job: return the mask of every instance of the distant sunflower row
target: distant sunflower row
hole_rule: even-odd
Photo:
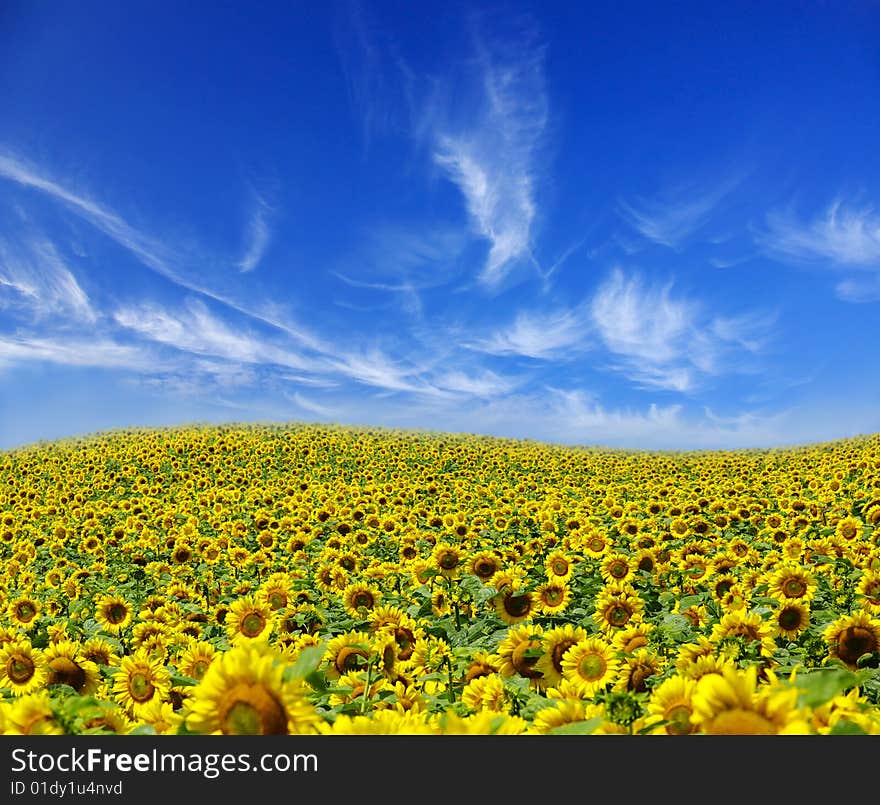
[[[880,733],[880,438],[871,437],[785,450],[697,453],[646,453],[573,448],[483,437],[335,427],[231,426],[114,432],[1,453],[0,465],[0,731],[10,734],[63,733],[610,733],[641,734]]]

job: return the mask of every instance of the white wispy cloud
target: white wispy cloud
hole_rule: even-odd
[[[185,283],[170,266],[168,260],[170,256],[161,244],[139,232],[113,211],[94,201],[48,178],[36,167],[24,160],[7,152],[0,152],[0,176],[24,186],[44,193],[62,203],[133,254],[145,265],[177,284]]]
[[[27,161],[6,151],[0,151],[0,177],[41,192],[66,206],[77,215],[94,226],[132,254],[145,266],[179,287],[219,303],[241,314],[280,330],[303,346],[317,350],[324,350],[332,348],[305,328],[289,319],[279,304],[271,300],[255,301],[245,305],[228,294],[213,289],[197,278],[184,275],[175,265],[182,260],[179,255],[156,238],[150,236],[133,227],[114,211],[63,185],[46,177],[39,169]]]
[[[838,283],[835,289],[837,296],[844,301],[856,303],[863,303],[880,301],[880,273],[872,276],[864,276],[849,278]]]
[[[334,418],[339,415],[339,410],[332,406],[327,405],[306,397],[299,392],[294,392],[288,396],[298,407],[307,412],[318,416],[326,421]]]
[[[618,267],[597,290],[590,303],[592,323],[604,345],[620,363],[611,365],[642,386],[684,392],[693,391],[702,376],[736,370],[736,364],[730,357],[732,351],[759,353],[769,337],[774,318],[771,312],[748,311],[734,316],[709,316],[697,301],[673,297],[671,284],[647,286],[638,275],[627,276]]]
[[[774,211],[767,215],[768,230],[758,236],[758,242],[774,254],[799,260],[814,261],[827,261],[832,267],[856,269],[880,269],[880,217],[871,206],[856,208],[836,198],[822,214],[809,221],[798,220],[788,211]]]
[[[23,334],[19,335],[0,335],[0,365],[40,362],[58,364],[63,366],[119,369],[134,372],[155,372],[166,368],[154,353],[140,346],[123,344],[103,336],[42,336]]]
[[[542,313],[520,312],[511,326],[498,330],[486,338],[472,340],[463,345],[470,349],[499,356],[508,355],[548,360],[563,357],[588,347],[592,327],[588,309],[563,309]]]
[[[472,224],[477,234],[490,242],[490,251],[478,279],[488,287],[496,286],[505,279],[519,260],[531,258],[532,228],[537,214],[536,197],[536,155],[541,145],[548,119],[548,104],[545,86],[542,48],[523,42],[513,43],[506,54],[500,56],[483,43],[478,56],[480,75],[480,99],[476,110],[468,114],[464,123],[434,122],[434,159],[463,194]]]
[[[624,216],[643,236],[656,243],[675,248],[707,223],[713,211],[737,184],[739,180],[726,180],[709,189],[696,190],[692,188],[671,190],[659,197],[651,199],[641,198],[633,202],[619,201],[619,209]]]
[[[243,255],[237,263],[238,268],[243,272],[249,272],[255,269],[262,260],[270,242],[271,234],[268,219],[270,212],[269,206],[263,198],[257,196],[254,201],[247,228],[247,244]]]
[[[117,324],[150,340],[173,347],[184,352],[219,357],[230,361],[257,364],[273,364],[294,369],[307,369],[314,365],[311,361],[287,349],[277,346],[254,334],[239,332],[211,313],[204,304],[197,300],[189,300],[184,310],[171,311],[154,304],[130,305],[119,308],[112,316]]]
[[[36,235],[17,242],[0,238],[0,292],[5,288],[15,293],[14,303],[26,308],[33,318],[42,319],[48,316],[64,315],[81,322],[95,323],[97,315],[87,295],[54,245],[48,238]],[[0,293],[0,305],[4,302]]]

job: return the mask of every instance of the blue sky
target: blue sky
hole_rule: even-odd
[[[318,3],[12,2],[0,7],[0,448],[129,426],[199,422],[312,421],[482,433],[576,444],[655,449],[736,448],[800,444],[880,431],[880,47],[880,8],[874,2],[754,3]]]

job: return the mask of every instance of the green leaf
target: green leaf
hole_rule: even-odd
[[[593,718],[567,724],[551,729],[549,734],[556,735],[588,735],[593,733],[605,720],[601,717]]]
[[[854,673],[844,668],[829,668],[812,671],[797,677],[796,684],[800,691],[799,706],[818,707],[830,701],[836,696],[858,685],[867,675]]]
[[[829,732],[830,735],[866,735],[868,734],[858,725],[845,719],[841,719],[833,726]]]
[[[317,669],[324,655],[325,651],[323,646],[307,646],[302,649],[296,661],[293,666],[286,669],[284,673],[285,682],[296,679],[304,679]]]

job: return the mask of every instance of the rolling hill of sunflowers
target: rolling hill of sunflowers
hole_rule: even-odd
[[[0,732],[6,734],[253,734],[322,733],[671,734],[880,734],[880,436],[794,448],[758,451],[654,453],[575,448],[485,437],[292,424],[208,426],[120,431],[1,452],[0,459]]]

